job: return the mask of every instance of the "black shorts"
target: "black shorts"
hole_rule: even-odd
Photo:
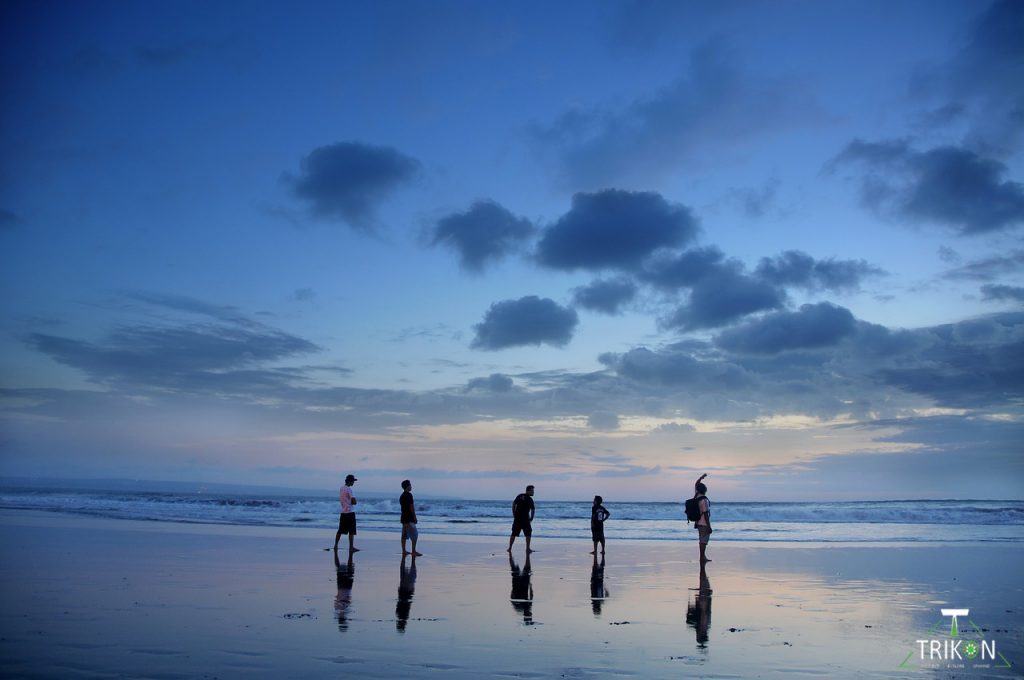
[[[511,532],[513,536],[519,536],[521,532],[527,537],[532,537],[532,526],[530,520],[526,519],[520,519],[516,518],[513,522]]]
[[[605,541],[604,530],[604,525],[602,524],[593,523],[591,527],[592,537],[593,542]]]
[[[353,511],[352,513],[340,513],[338,531],[342,534],[349,534],[353,536],[357,534],[356,515]]]

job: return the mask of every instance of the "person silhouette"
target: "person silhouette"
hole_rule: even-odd
[[[411,558],[411,565],[407,568],[406,561],[407,555],[403,554],[400,566],[400,576],[396,608],[396,630],[400,633],[404,633],[406,628],[415,591],[415,586],[417,574],[415,552]]]
[[[590,581],[590,587],[592,610],[595,617],[600,617],[603,603],[607,598],[609,594],[604,582],[604,577],[605,559],[603,553],[600,558],[600,564],[598,561],[598,555],[595,553],[594,555]]]
[[[686,618],[687,624],[695,629],[695,635],[698,648],[703,650],[707,648],[711,618],[712,591],[710,583],[706,573],[706,567],[704,562],[700,563],[699,586],[692,602],[688,603]]]
[[[338,551],[333,551],[337,582],[337,593],[335,599],[335,612],[339,630],[343,632],[348,631],[350,609],[354,576],[353,552],[349,552],[347,562],[343,565],[339,558]]]
[[[509,562],[512,580],[510,599],[513,608],[523,616],[523,625],[533,625],[532,601],[534,596],[531,581],[532,574],[529,553],[527,553],[523,569],[517,564],[511,554],[509,554]]]

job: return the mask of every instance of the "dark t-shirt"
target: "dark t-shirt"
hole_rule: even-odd
[[[610,514],[602,505],[592,507],[592,526],[602,526],[604,521],[608,518]]]
[[[401,524],[413,523],[417,523],[414,507],[414,501],[412,493],[405,490],[400,496],[401,520]]]
[[[514,518],[518,520],[526,522],[530,521],[531,514],[534,510],[534,503],[531,497],[525,493],[521,493],[516,498],[514,502],[515,509]]]

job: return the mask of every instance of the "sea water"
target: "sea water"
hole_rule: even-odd
[[[850,502],[712,502],[714,540],[765,542],[1024,542],[1024,501],[962,500],[899,500]],[[334,495],[246,495],[200,492],[149,492],[0,488],[0,508],[37,510],[112,518],[187,523],[316,527],[330,533],[337,525],[338,501]],[[511,500],[420,499],[416,499],[420,533],[507,536],[511,521]],[[607,539],[678,540],[693,537],[693,526],[686,521],[681,502],[605,502],[611,516],[606,525]],[[590,502],[536,500],[535,535],[556,538],[589,538]],[[361,493],[357,513],[360,530],[399,530],[398,498],[373,498]]]

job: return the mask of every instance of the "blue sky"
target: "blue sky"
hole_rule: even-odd
[[[114,477],[252,483],[324,489],[352,471],[367,489],[389,490],[411,475],[423,493],[502,498],[533,482],[542,497],[675,499],[705,470],[717,497],[737,500],[951,497],[1024,498],[1024,162],[1024,5],[1011,2],[817,2],[313,3],[5,3],[0,24],[4,96],[0,106],[0,320],[0,474],[11,476]]]

